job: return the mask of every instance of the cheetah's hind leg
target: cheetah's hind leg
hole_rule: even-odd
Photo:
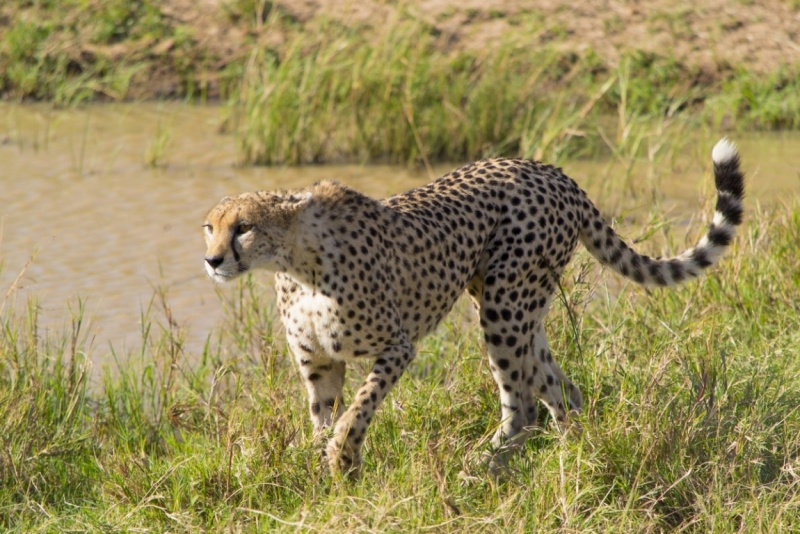
[[[583,399],[580,390],[565,374],[551,353],[542,321],[537,321],[533,328],[532,350],[526,360],[526,367],[532,375],[531,389],[532,394],[540,399],[548,408],[555,422],[562,431],[571,430],[580,430],[580,426],[574,420],[574,416],[580,414],[583,408]]]
[[[509,303],[495,301],[493,293],[497,288],[492,283],[484,287],[479,312],[481,325],[484,333],[491,371],[499,390],[501,409],[501,421],[491,441],[492,450],[482,455],[483,460],[487,462],[491,474],[500,474],[505,468],[509,455],[521,448],[537,418],[536,400],[530,389],[526,384],[530,377],[525,367],[525,355],[531,350],[529,333],[522,334],[524,320]]]

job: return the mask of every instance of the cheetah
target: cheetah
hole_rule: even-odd
[[[274,270],[278,306],[285,333],[306,388],[315,437],[329,436],[323,451],[332,471],[359,473],[362,448],[368,426],[379,407],[415,356],[415,344],[438,325],[465,289],[474,302],[484,336],[492,374],[499,391],[502,418],[491,444],[498,449],[520,441],[537,421],[537,401],[543,402],[560,428],[566,427],[571,412],[580,412],[584,401],[578,388],[568,379],[549,349],[543,322],[563,272],[579,240],[600,263],[641,285],[670,286],[698,277],[704,269],[714,265],[729,245],[743,216],[744,179],[735,145],[723,138],[712,150],[717,196],[715,214],[708,230],[696,246],[670,259],[654,259],[633,251],[604,220],[585,192],[558,168],[535,161],[516,159],[490,159],[475,162],[446,174],[427,185],[378,201],[335,181],[321,181],[303,190],[247,193],[222,199],[207,215],[205,268],[212,279],[223,283],[255,269]],[[371,361],[371,369],[347,408],[342,393],[347,361]]]

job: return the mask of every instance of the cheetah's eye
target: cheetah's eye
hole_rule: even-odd
[[[207,223],[201,226],[210,234],[213,234],[213,227],[211,224]]]
[[[236,229],[236,233],[237,235],[241,235],[246,233],[250,231],[253,227],[252,225],[246,224],[239,224]]]

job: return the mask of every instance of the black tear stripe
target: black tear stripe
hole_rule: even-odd
[[[240,260],[240,255],[237,251],[235,245],[236,236],[234,235],[235,236],[231,238],[230,246],[234,257],[234,260],[238,263]]]

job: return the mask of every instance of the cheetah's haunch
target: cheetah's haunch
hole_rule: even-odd
[[[514,159],[481,160],[444,175],[426,186],[383,200],[375,200],[335,182],[320,182],[303,191],[255,192],[225,198],[207,214],[205,264],[210,278],[225,282],[257,267],[276,271],[278,303],[287,338],[308,390],[311,417],[317,434],[334,424],[334,434],[326,446],[331,469],[358,470],[365,433],[375,412],[415,355],[415,343],[438,324],[466,288],[478,308],[493,375],[499,387],[502,421],[492,444],[518,443],[537,419],[537,399],[543,402],[560,425],[566,422],[569,411],[581,411],[582,397],[577,387],[566,377],[549,350],[543,323],[561,274],[579,240],[603,264],[641,284],[670,286],[696,277],[719,260],[742,220],[743,176],[735,146],[723,138],[712,151],[717,195],[716,210],[708,232],[695,247],[672,259],[653,259],[637,253],[619,238],[577,184],[556,168],[533,161]],[[346,411],[342,396],[346,361],[366,358],[373,361],[372,369]]]

